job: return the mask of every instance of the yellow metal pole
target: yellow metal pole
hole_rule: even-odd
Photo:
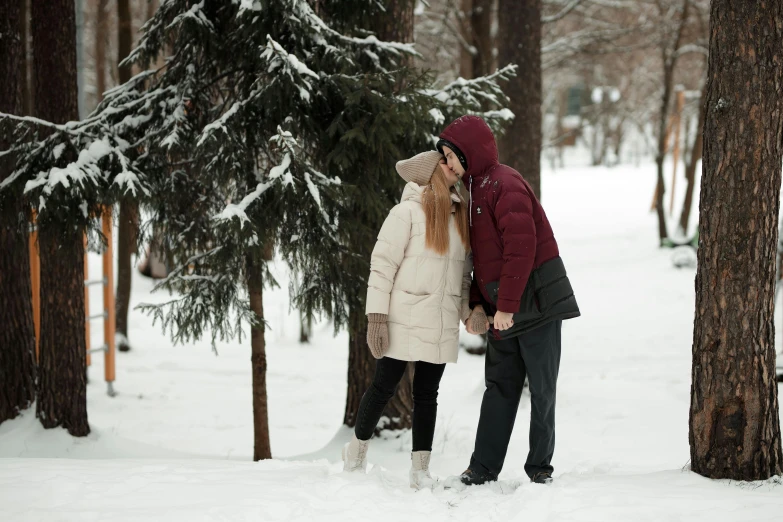
[[[104,207],[102,218],[102,230],[107,242],[106,249],[103,254],[103,275],[105,284],[103,290],[103,303],[106,316],[104,320],[104,342],[106,346],[105,359],[105,379],[107,383],[109,395],[114,395],[112,383],[115,379],[115,311],[114,288],[113,255],[113,234],[112,207]]]

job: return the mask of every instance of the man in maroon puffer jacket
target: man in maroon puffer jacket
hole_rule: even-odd
[[[498,154],[494,136],[484,120],[475,116],[463,116],[450,124],[440,136],[437,148],[445,156],[448,167],[461,177],[470,192],[470,232],[474,266],[471,300],[472,314],[467,322],[470,333],[484,333],[469,327],[476,324],[490,330],[485,369],[486,384],[473,456],[469,467],[459,478],[464,484],[473,485],[496,480],[503,466],[526,376],[529,382],[531,399],[530,449],[524,469],[533,482],[550,484],[555,437],[555,396],[560,357],[562,320],[580,316],[579,311],[551,226],[541,205],[530,186],[517,171],[498,162]],[[495,316],[491,329],[486,315]]]

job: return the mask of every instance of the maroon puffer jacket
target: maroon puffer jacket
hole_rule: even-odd
[[[546,262],[559,256],[559,250],[551,227],[544,211],[530,186],[516,170],[498,162],[498,153],[494,135],[484,120],[476,116],[463,116],[451,123],[440,136],[460,149],[468,162],[463,181],[471,192],[470,235],[474,266],[474,274],[471,292],[471,307],[480,302],[488,307],[487,314],[496,312],[486,288],[487,283],[499,281],[497,310],[512,313],[519,311],[521,298],[531,272]]]

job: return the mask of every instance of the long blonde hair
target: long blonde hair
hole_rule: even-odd
[[[422,204],[426,218],[426,246],[442,255],[448,253],[449,247],[449,230],[452,202],[451,191],[439,164],[435,169],[431,178],[430,184],[424,191],[422,197]],[[464,200],[460,197],[460,203],[456,204],[455,221],[461,240],[466,251],[470,251],[470,244],[467,212],[465,207]]]

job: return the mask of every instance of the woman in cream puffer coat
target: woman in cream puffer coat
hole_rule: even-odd
[[[435,484],[428,469],[435,424],[439,383],[447,362],[456,362],[458,354],[459,322],[469,316],[468,300],[471,281],[472,261],[470,254],[466,203],[456,192],[457,176],[445,166],[442,155],[435,151],[428,151],[396,164],[397,171],[407,182],[400,203],[392,209],[381,229],[372,255],[366,309],[368,320],[368,344],[377,361],[373,383],[363,396],[358,412],[354,438],[343,450],[344,468],[347,472],[366,468],[366,454],[369,441],[387,403],[394,394],[409,362],[416,362],[413,387],[413,448],[410,478],[412,488],[429,487]]]

